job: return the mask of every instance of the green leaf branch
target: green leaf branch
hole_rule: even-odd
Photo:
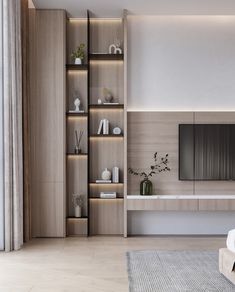
[[[170,171],[170,169],[168,165],[169,162],[168,157],[169,155],[167,154],[163,157],[159,158],[157,152],[155,152],[153,157],[154,161],[154,165],[150,165],[150,169],[149,172],[141,171],[143,172],[138,172],[132,169],[133,168],[128,168],[128,172],[133,175],[137,176],[144,177],[144,179],[148,179],[154,175],[155,175],[162,172]]]

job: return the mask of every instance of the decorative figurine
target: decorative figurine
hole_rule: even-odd
[[[75,112],[80,112],[80,106],[81,102],[79,98],[77,97],[74,102],[75,108]]]
[[[114,129],[113,127],[113,134],[116,135],[120,135],[121,133],[121,129],[119,127],[115,127]]]
[[[116,44],[111,44],[109,47],[109,54],[122,54],[122,49],[120,48],[120,44],[114,45]]]

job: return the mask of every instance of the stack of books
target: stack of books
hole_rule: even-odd
[[[100,192],[100,198],[107,199],[115,199],[117,196],[116,192]]]
[[[99,184],[106,183],[108,184],[112,182],[111,180],[107,180],[97,179],[96,182],[97,184],[101,183]]]
[[[108,135],[109,133],[109,121],[106,119],[102,119],[100,122],[99,127],[97,133],[98,134]]]

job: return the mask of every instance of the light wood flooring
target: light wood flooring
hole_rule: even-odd
[[[125,239],[121,237],[101,237],[78,238],[52,239],[35,239],[25,245],[20,251],[8,253],[0,252],[0,292],[27,292],[31,291],[54,292],[70,291],[83,292],[121,292],[128,291],[128,281],[126,269],[126,265],[125,252],[131,250],[155,249],[168,250],[217,250],[225,245],[225,237],[132,237]]]

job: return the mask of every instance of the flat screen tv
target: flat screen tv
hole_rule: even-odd
[[[179,124],[179,180],[235,180],[235,124]]]

